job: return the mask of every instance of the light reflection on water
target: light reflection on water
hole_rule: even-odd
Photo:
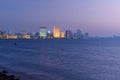
[[[3,42],[1,43],[0,48],[0,64],[14,70],[28,73],[29,74],[39,74],[44,73],[48,75],[53,75],[60,79],[61,80],[89,80],[87,79],[92,80],[119,80],[120,78],[119,76],[120,72],[120,45],[118,45],[120,42],[117,41],[118,44],[115,45],[116,41],[112,41],[108,42],[104,41],[99,41],[97,44],[97,41],[88,41],[84,42],[78,41],[77,42],[71,41],[59,41],[59,40],[55,42],[53,41],[49,41],[49,40],[44,42],[42,41],[34,41],[34,40],[29,42],[22,40],[24,41],[18,41],[16,46],[12,45],[13,41],[6,43],[6,41],[3,45]]]

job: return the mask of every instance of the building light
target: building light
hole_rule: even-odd
[[[42,38],[46,38],[47,36],[47,31],[46,27],[40,27],[39,37],[40,36]]]
[[[60,38],[60,31],[59,27],[56,27],[56,25],[53,29],[53,37],[56,38]]]
[[[65,38],[65,36],[64,32],[60,32],[60,36],[61,38]]]

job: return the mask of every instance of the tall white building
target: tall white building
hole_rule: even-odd
[[[40,31],[39,34],[40,38],[46,38],[47,36],[47,28],[45,27],[40,27]]]

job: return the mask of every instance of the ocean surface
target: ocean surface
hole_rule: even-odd
[[[0,65],[9,69],[29,75],[37,76],[37,79],[46,80],[120,80],[120,39],[110,39],[112,40],[106,39],[98,39],[80,40],[76,40],[57,39],[53,40],[0,40]],[[41,79],[41,75],[45,77],[47,79]],[[15,42],[16,44],[16,45],[14,44]]]

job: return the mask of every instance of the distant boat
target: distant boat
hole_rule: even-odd
[[[16,45],[16,43],[12,43],[15,45]]]

